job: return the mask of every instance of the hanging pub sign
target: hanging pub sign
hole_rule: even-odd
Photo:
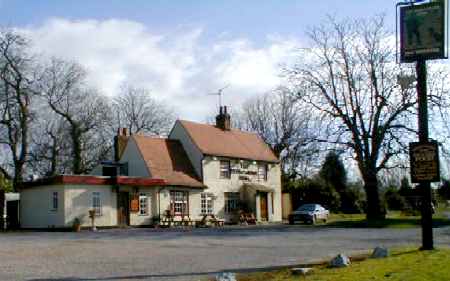
[[[139,212],[139,196],[136,194],[132,194],[130,200],[130,212],[134,213]]]
[[[424,143],[415,142],[410,144],[409,148],[410,156],[411,178],[411,183],[434,182],[439,182],[440,180],[439,160],[438,145],[436,141]]]
[[[419,60],[440,59],[446,58],[446,20],[445,5],[444,1],[437,1],[424,4],[404,6],[400,8],[400,56],[401,62],[414,62]]]

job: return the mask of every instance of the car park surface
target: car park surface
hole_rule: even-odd
[[[222,271],[250,271],[261,268],[277,266],[293,265],[330,257],[342,252],[349,254],[382,246],[387,247],[413,245],[420,247],[420,228],[400,229],[350,229],[297,225],[293,226],[281,225],[230,227],[203,229],[109,229],[96,232],[84,231],[79,233],[63,232],[14,232],[0,233],[0,280],[26,280],[30,281],[57,280],[75,281],[84,280],[199,280]],[[450,227],[435,229],[436,246],[450,245]]]

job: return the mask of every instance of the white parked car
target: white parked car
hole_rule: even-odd
[[[319,204],[305,204],[301,206],[296,210],[289,215],[289,224],[293,224],[298,221],[313,224],[320,220],[326,222],[329,216],[330,212]]]

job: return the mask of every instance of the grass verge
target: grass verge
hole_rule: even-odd
[[[423,281],[448,281],[450,278],[450,268],[448,265],[450,261],[450,249],[442,249],[431,251],[422,251],[410,249],[404,249],[400,250],[394,250],[389,258],[381,259],[368,259],[364,261],[353,263],[349,268],[334,269],[323,267],[315,268],[311,275],[304,276],[292,275],[289,269],[282,270],[278,271],[248,274],[241,274],[237,276],[237,281],[295,281],[299,280],[316,281],[351,281],[355,280],[362,281]]]
[[[384,220],[366,220],[365,215],[361,214],[352,215],[338,214],[331,214],[329,221],[326,225],[330,227],[334,227],[365,228],[404,228],[417,227],[421,225],[421,220],[420,216],[404,216],[399,213],[401,212],[390,212]],[[433,216],[433,227],[450,226],[450,220],[446,217],[438,215]]]

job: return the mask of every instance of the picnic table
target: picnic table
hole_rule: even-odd
[[[179,216],[174,215],[170,210],[166,210],[165,214],[160,222],[160,226],[169,226],[167,227],[176,226],[195,226],[195,221],[191,220],[189,216],[190,215],[185,214],[177,215]],[[181,219],[182,220],[177,220],[176,217],[180,217]]]
[[[196,227],[204,227],[210,225],[218,227],[224,226],[224,220],[217,219],[214,214],[204,214],[201,220],[196,222]]]

